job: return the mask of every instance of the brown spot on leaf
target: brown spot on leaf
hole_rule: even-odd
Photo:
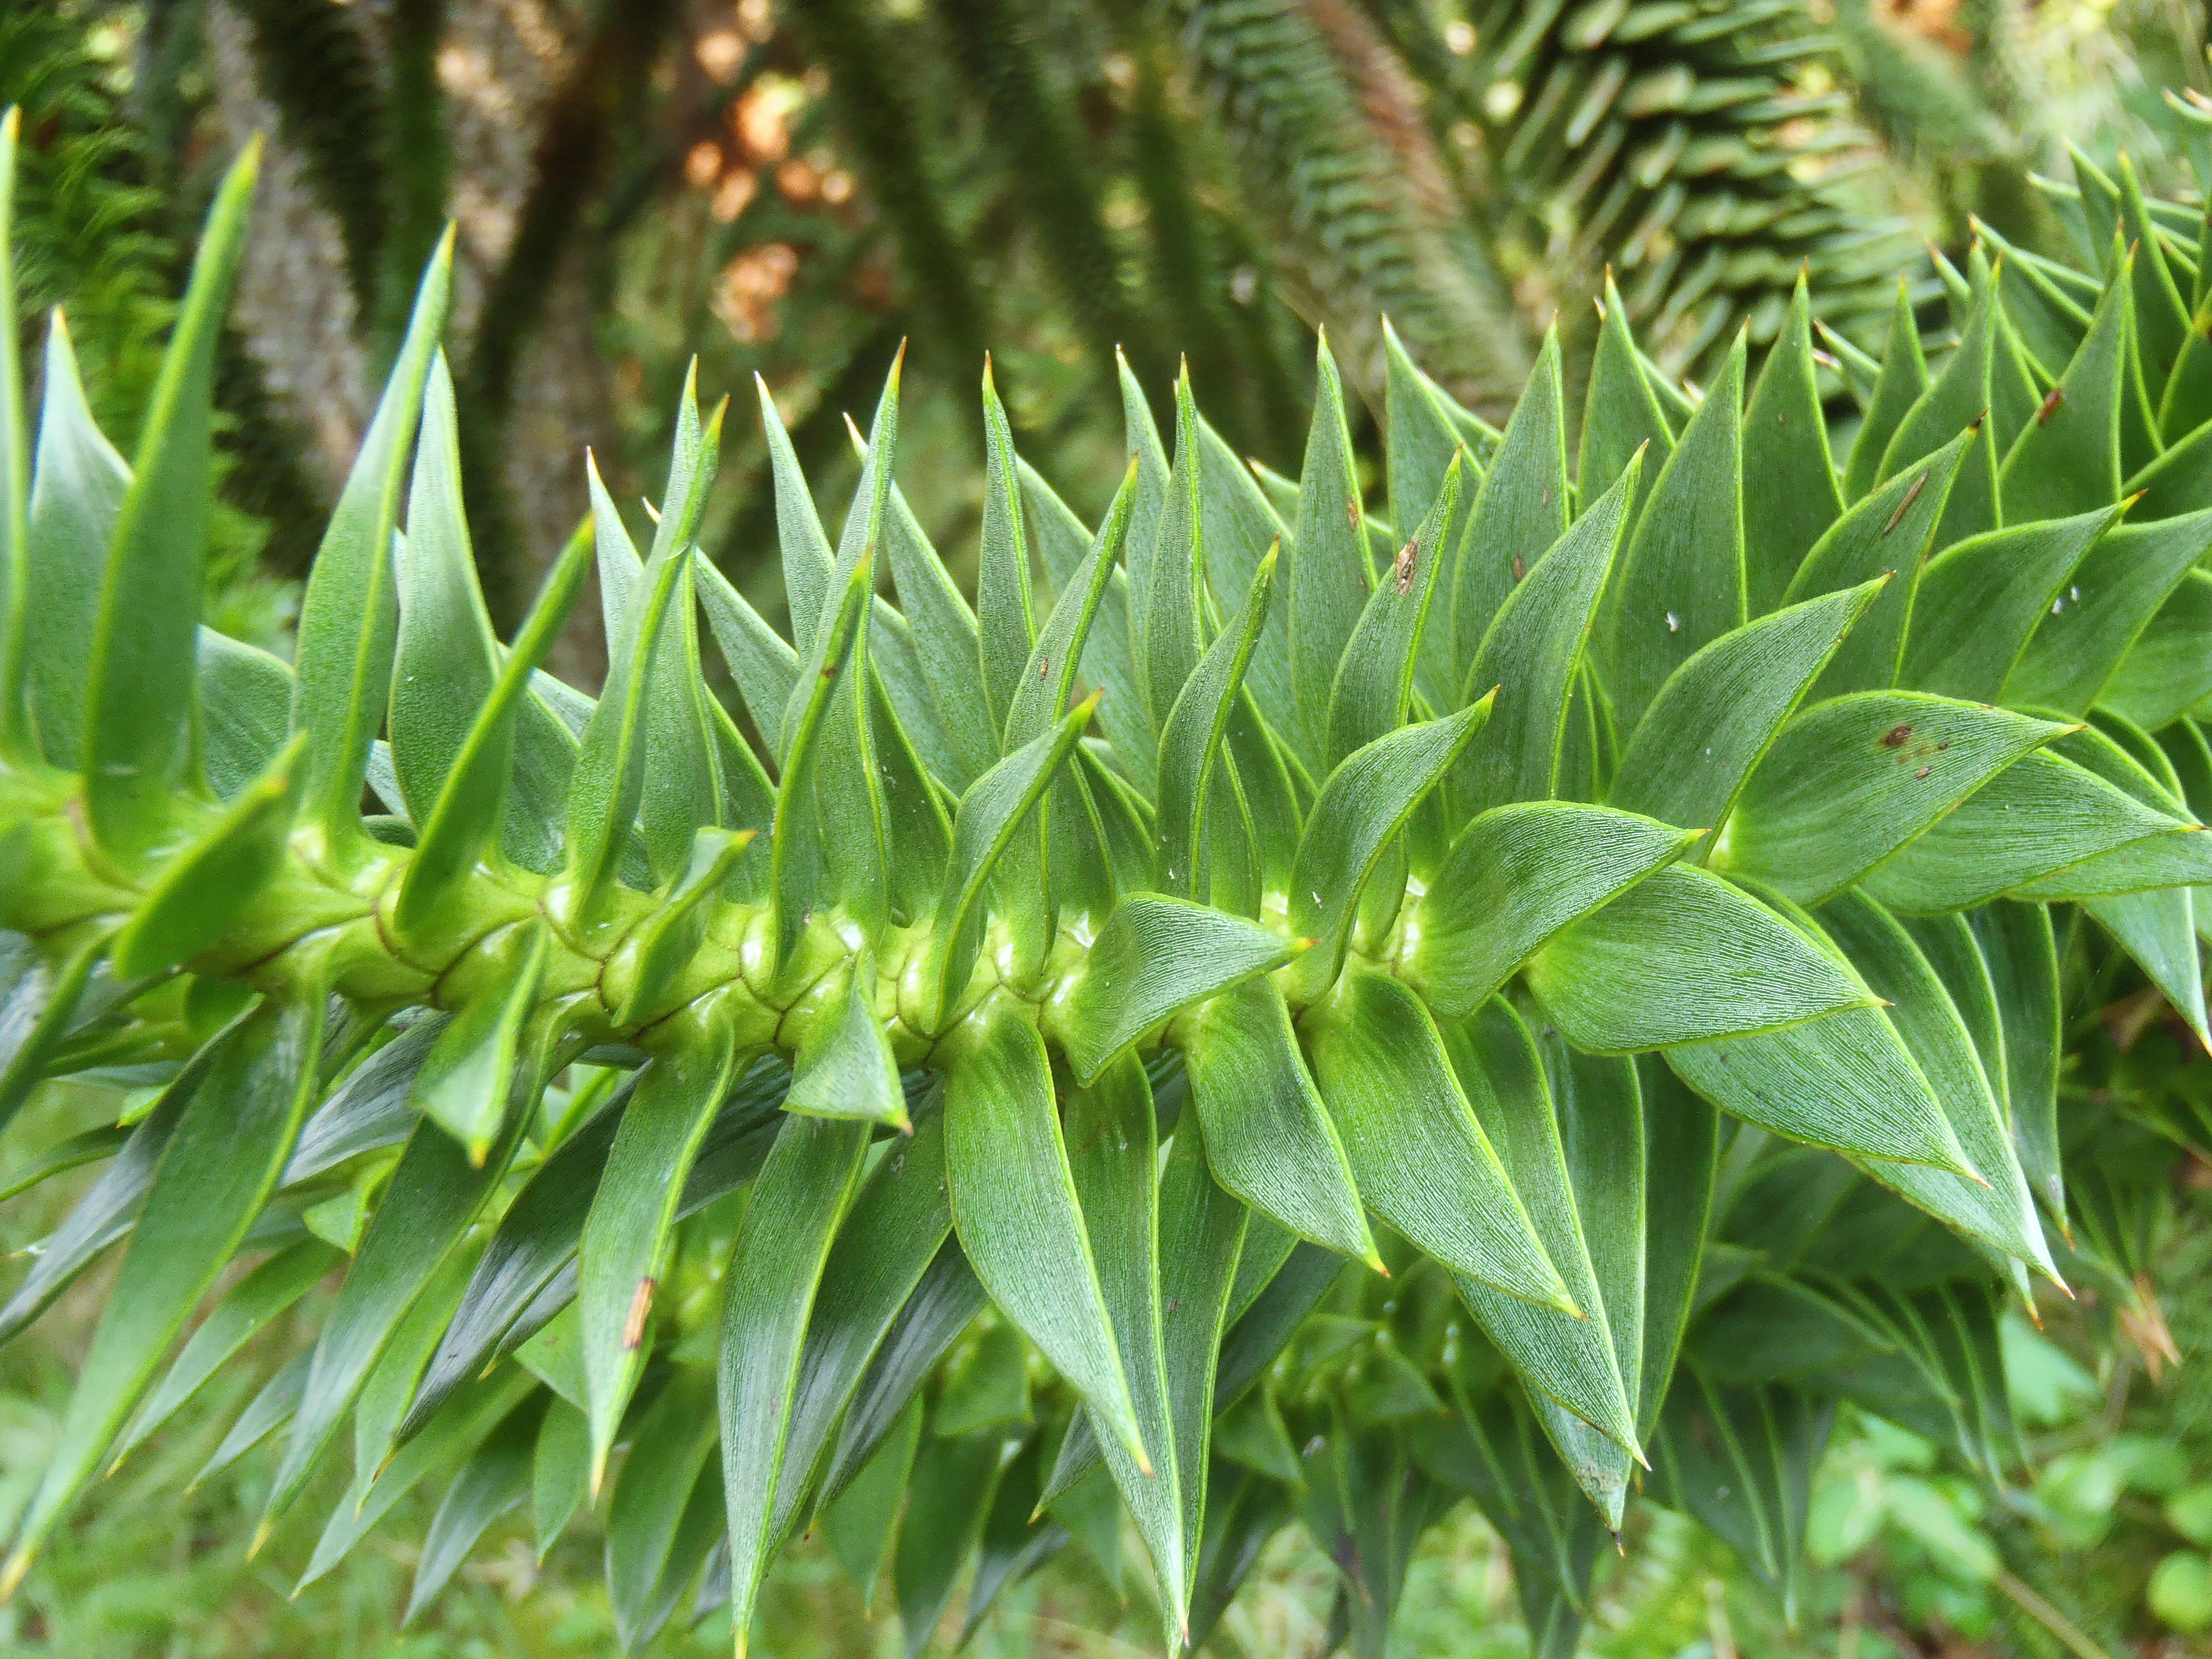
[[[623,1328],[622,1346],[625,1352],[636,1350],[641,1344],[647,1320],[657,1281],[650,1275],[639,1280]]]
[[[1523,579],[1526,570],[1524,561],[1521,556],[1516,555],[1511,561],[1511,573],[1513,580],[1516,584]]]
[[[1929,475],[1923,471],[1911,483],[1887,522],[1882,533],[1885,537],[1893,531],[1924,488]]]
[[[1912,730],[1911,725],[1899,724],[1883,735],[1880,741],[1884,747],[1893,749],[1900,747],[1910,738]]]
[[[1930,775],[1932,769],[1924,766],[1917,769],[1914,775],[1917,780],[1926,780]]]
[[[1393,574],[1396,593],[1402,597],[1408,593],[1413,582],[1417,556],[1417,543],[1410,539],[1395,555]]]
[[[2037,415],[2038,426],[2045,425],[2059,410],[2063,401],[2062,387],[2054,386],[2041,404]]]

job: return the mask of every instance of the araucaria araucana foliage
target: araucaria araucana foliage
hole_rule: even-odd
[[[2110,253],[2089,276],[2019,252],[1972,259],[1955,293],[1957,342],[1931,364],[1903,310],[1886,360],[1843,362],[1864,415],[1839,468],[1829,448],[1805,289],[1750,387],[1741,340],[1701,397],[1657,378],[1609,298],[1583,410],[1571,419],[1553,340],[1502,433],[1468,416],[1393,350],[1385,523],[1363,502],[1328,351],[1297,483],[1241,465],[1180,386],[1166,442],[1127,384],[1128,471],[1095,531],[1021,462],[986,372],[987,486],[975,603],[957,590],[896,489],[897,370],[876,410],[857,492],[833,541],[763,394],[793,639],[772,630],[693,544],[723,416],[684,401],[667,489],[641,554],[603,489],[512,641],[487,623],[462,511],[441,250],[307,586],[293,665],[198,629],[213,352],[255,175],[249,154],[218,197],[137,453],[127,465],[93,425],[62,328],[49,329],[35,442],[12,349],[0,370],[0,1117],[49,1077],[135,1087],[132,1121],[52,1148],[40,1169],[106,1163],[0,1313],[12,1335],[111,1246],[122,1258],[48,1470],[15,1536],[11,1588],[87,1481],[161,1428],[272,1314],[334,1281],[320,1335],[255,1399],[216,1459],[280,1439],[264,1528],[319,1527],[313,1578],[422,1480],[448,1481],[416,1589],[434,1595],[496,1515],[526,1499],[546,1541],[588,1501],[605,1504],[611,1592],[628,1640],[726,1597],[740,1646],[777,1550],[815,1524],[865,1583],[889,1566],[913,1650],[976,1558],[969,1613],[1073,1540],[1117,1563],[1124,1506],[1145,1542],[1169,1645],[1204,1638],[1267,1536],[1296,1518],[1342,1571],[1340,1632],[1375,1655],[1421,1531],[1468,1497],[1508,1540],[1538,1651],[1572,1652],[1597,1553],[1634,1498],[1696,1515],[1790,1596],[1812,1465],[1838,1398],[1911,1423],[1993,1475],[2014,1462],[1996,1322],[2039,1279],[2127,1283],[2087,1209],[2066,1229],[2077,1122],[2061,1121],[2062,958],[2129,960],[2203,1035],[2194,886],[2212,884],[2212,753],[2191,714],[2212,688],[2212,354],[2197,221],[2087,173],[2075,211]],[[611,664],[597,699],[538,670],[595,563]],[[350,1455],[352,1486],[327,1520],[295,1510],[321,1460]],[[759,746],[702,679],[701,610]]]

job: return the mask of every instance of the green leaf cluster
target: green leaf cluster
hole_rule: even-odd
[[[200,629],[213,352],[254,185],[250,152],[220,192],[133,456],[102,440],[56,332],[34,429],[8,356],[0,398],[0,1116],[54,1076],[151,1088],[127,1132],[52,1152],[102,1170],[0,1315],[11,1334],[109,1249],[122,1258],[76,1395],[5,1569],[12,1586],[88,1480],[190,1400],[250,1331],[326,1272],[338,1286],[312,1345],[252,1404],[232,1438],[283,1437],[264,1534],[350,1440],[352,1480],[307,1569],[322,1575],[418,1481],[448,1482],[417,1589],[430,1596],[501,1510],[529,1496],[543,1543],[588,1502],[606,1506],[610,1590],[633,1645],[700,1591],[744,1637],[776,1552],[817,1521],[867,1586],[889,1565],[910,1650],[926,1640],[975,1556],[969,1608],[1073,1541],[1118,1576],[1124,1510],[1141,1538],[1168,1645],[1204,1639],[1268,1534],[1295,1520],[1340,1570],[1342,1633],[1379,1654],[1416,1540],[1463,1498],[1506,1538],[1536,1645],[1573,1650],[1600,1547],[1637,1497],[1696,1516],[1791,1598],[1813,1467],[1842,1400],[1925,1429],[1991,1472],[2014,1461],[1996,1322],[2035,1284],[2132,1272],[2107,1172],[2076,1159],[2060,1104],[2063,952],[2136,972],[2205,1040],[2195,891],[2212,885],[2212,751],[2203,738],[2212,424],[2196,421],[2200,249],[2120,180],[2110,264],[2082,275],[1994,246],[1961,281],[1960,344],[1930,367],[1910,327],[1865,378],[1863,421],[1839,466],[1820,407],[1806,284],[1755,379],[1740,337],[1701,398],[1656,379],[1615,301],[1577,416],[1551,339],[1505,428],[1492,431],[1393,349],[1387,500],[1363,497],[1328,344],[1298,481],[1249,472],[1207,426],[1186,376],[1164,439],[1131,375],[1121,491],[1093,529],[1021,460],[986,371],[986,495],[972,605],[904,504],[894,367],[834,540],[763,389],[790,638],[722,580],[696,541],[725,413],[684,392],[666,489],[642,552],[603,488],[512,640],[491,630],[471,558],[444,328],[452,248],[441,246],[308,584],[292,665]],[[540,667],[594,563],[611,665],[596,697]],[[726,708],[702,677],[701,610],[742,705]],[[167,1352],[240,1255],[257,1258],[166,1368]]]

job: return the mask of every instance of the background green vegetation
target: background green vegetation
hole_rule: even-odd
[[[1902,272],[1932,333],[1944,313],[1922,240],[1961,258],[1977,217],[2030,248],[2064,237],[2030,174],[2068,173],[2067,141],[2106,165],[2124,148],[2156,188],[2186,191],[2194,128],[2172,106],[2208,81],[2200,13],[2166,0],[1809,0],[1804,8],[1713,0],[1721,46],[1645,40],[1605,99],[1607,3],[1546,9],[1476,1],[817,0],[778,4],[560,0],[0,0],[0,100],[27,109],[21,241],[27,309],[65,303],[107,431],[128,448],[210,185],[249,130],[276,135],[247,284],[223,349],[216,626],[282,650],[301,568],[392,344],[412,275],[448,215],[461,224],[459,364],[486,588],[503,625],[581,505],[576,451],[591,443],[619,495],[654,485],[665,416],[692,351],[711,396],[763,376],[828,496],[850,457],[847,432],[902,337],[915,341],[902,479],[940,544],[973,543],[972,377],[987,343],[1024,448],[1053,477],[1103,483],[1118,474],[1118,416],[1106,389],[1117,346],[1162,401],[1179,350],[1231,441],[1286,469],[1303,435],[1311,324],[1329,326],[1357,385],[1382,311],[1472,406],[1496,409],[1554,311],[1580,341],[1606,264],[1668,368],[1694,374],[1739,320],[1765,339],[1802,261],[1826,319],[1877,346]],[[1589,1650],[1607,1656],[2202,1653],[2212,1616],[2212,1164],[2146,1134],[2135,1299],[2106,1287],[2005,1328],[2026,1469],[1994,1485],[1929,1442],[1863,1415],[1841,1422],[1813,1505],[1815,1574],[1796,1628],[1695,1524],[1644,1509],[1631,1556],[1605,1583]],[[174,1500],[232,1411],[297,1342],[270,1332],[261,1365],[224,1373],[232,1397],[156,1440],[102,1487],[0,1624],[0,1648],[52,1654],[602,1654],[615,1644],[589,1523],[538,1564],[516,1517],[413,1628],[400,1626],[428,1495],[294,1602],[302,1539],[242,1559],[274,1459],[265,1447]],[[1525,1653],[1502,1548],[1466,1510],[1424,1545],[1398,1626],[1407,1652]],[[1153,1610],[1073,1553],[999,1600],[970,1644],[986,1656],[1152,1651]],[[28,1498],[106,1281],[94,1274],[0,1359],[0,1521]],[[2076,1009],[2106,1030],[2074,1086],[2138,1099],[2148,1120],[2203,1122],[2212,1066],[2104,987]],[[762,1646],[777,1656],[897,1651],[817,1539],[776,1571]],[[1217,1652],[1309,1653],[1324,1639],[1332,1577],[1301,1537],[1283,1537],[1214,1642]],[[736,421],[702,542],[765,612],[780,608],[758,437]],[[1772,142],[1798,158],[1757,188],[1682,162]],[[30,1247],[82,1190],[64,1179],[10,1210],[3,1249]],[[724,1652],[727,1620],[712,1613],[653,1652]],[[1740,71],[1749,51],[1777,83],[1759,99],[1714,93]],[[583,627],[562,647],[586,678],[599,644]],[[2118,1328],[2120,1359],[2093,1370],[2081,1357]],[[59,1089],[38,1106],[58,1126],[82,1117]]]

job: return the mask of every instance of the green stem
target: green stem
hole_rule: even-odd
[[[459,1007],[492,988],[503,973],[503,945],[513,927],[544,916],[553,927],[553,948],[541,983],[539,1005],[559,1004],[575,1038],[653,1048],[660,1032],[679,1033],[692,1016],[730,1023],[742,1045],[790,1056],[853,959],[864,955],[876,965],[872,999],[902,1066],[927,1064],[944,1034],[987,1000],[1026,1008],[1038,1022],[1082,968],[1084,947],[1067,938],[1041,970],[1018,985],[1000,976],[1000,951],[987,949],[951,1018],[926,1027],[931,1000],[922,994],[933,935],[927,924],[894,930],[868,950],[834,914],[811,918],[780,965],[772,964],[769,906],[714,900],[702,944],[665,992],[627,1019],[622,1014],[661,896],[613,887],[587,930],[558,926],[560,877],[538,876],[499,861],[480,866],[447,896],[434,933],[403,936],[394,913],[412,850],[349,836],[341,846],[306,828],[294,832],[288,855],[217,943],[184,965],[194,974],[238,980],[267,994],[295,991],[311,977],[369,1008]],[[78,778],[44,768],[0,769],[0,832],[15,878],[0,895],[0,924],[61,953],[115,928],[140,908],[159,868],[126,868],[99,849],[86,830]],[[179,801],[180,844],[216,810],[205,804]]]

